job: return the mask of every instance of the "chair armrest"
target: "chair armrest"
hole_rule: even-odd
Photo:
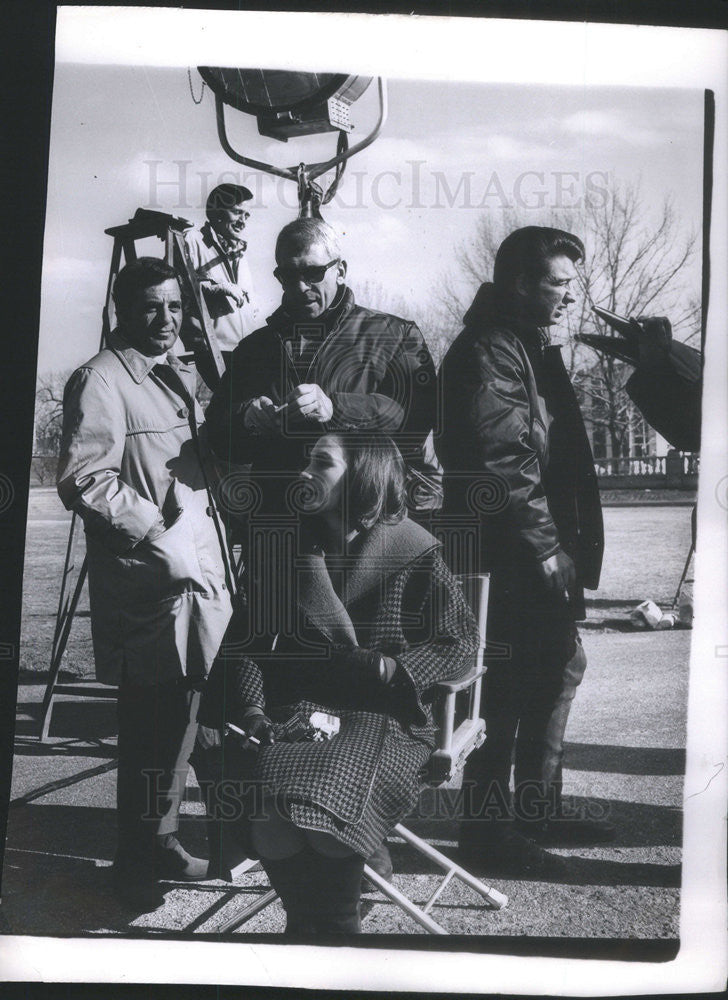
[[[487,668],[482,661],[482,649],[475,654],[475,662],[473,667],[466,676],[456,680],[437,682],[436,686],[439,690],[450,693],[455,693],[468,689],[479,678],[485,674]]]

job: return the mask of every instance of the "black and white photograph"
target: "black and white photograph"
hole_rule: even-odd
[[[728,445],[725,44],[716,30],[457,18],[64,7],[57,14],[33,428],[23,569],[17,697],[0,912],[0,978],[32,980],[58,959],[79,962],[69,980],[595,995],[720,989],[726,974],[725,708]],[[12,506],[13,481],[1,475],[0,509]]]

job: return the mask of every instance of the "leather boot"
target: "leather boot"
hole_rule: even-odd
[[[272,886],[280,897],[287,914],[286,935],[297,936],[356,934],[361,932],[359,905],[361,879],[365,860],[360,855],[351,855],[344,858],[335,858],[319,854],[307,846],[304,850],[289,858],[276,861],[261,859]]]
[[[307,895],[308,869],[310,851],[305,849],[291,857],[277,860],[261,858],[261,863],[267,874],[272,887],[277,893],[286,912],[286,925],[285,934],[291,936],[312,936],[316,934],[312,901]]]
[[[309,887],[315,914],[315,921],[318,933],[322,935],[361,934],[360,899],[362,874],[365,861],[360,855],[354,854],[341,858],[335,858],[318,854],[312,851],[309,868]]]
[[[391,856],[386,841],[383,841],[381,845],[366,859],[365,864],[371,868],[386,881],[391,883],[393,880],[393,866]],[[364,874],[361,881],[361,892],[373,892],[377,891],[377,886]]]

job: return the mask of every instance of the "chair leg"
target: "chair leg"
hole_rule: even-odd
[[[447,931],[430,916],[428,911],[449,882],[454,878],[458,878],[483,897],[491,909],[499,909],[507,905],[508,897],[487,885],[413,833],[400,823],[392,831],[446,872],[444,877],[424,907],[420,907],[402,893],[393,885],[385,881],[376,871],[365,865],[364,873],[380,890],[383,894],[409,915],[426,930],[433,935],[448,935]]]
[[[428,910],[452,878],[458,878],[483,897],[491,909],[501,909],[507,905],[509,897],[487,885],[399,823],[392,831],[445,871],[446,875],[424,907],[420,907],[368,866],[364,865],[363,872],[382,893],[432,935],[448,935],[447,931],[429,915]],[[238,913],[216,927],[216,933],[225,934],[235,930],[277,899],[278,895],[275,889],[271,889]]]
[[[214,929],[216,934],[225,934],[233,931],[248,921],[259,912],[274,902],[278,897],[277,893],[273,888],[259,897],[253,902],[243,909],[228,919],[222,922]]]
[[[364,873],[379,889],[382,893],[403,910],[430,933],[436,935],[447,935],[447,931],[392,884],[383,879],[379,874],[367,865],[364,865]]]
[[[414,834],[401,824],[397,824],[393,832],[423,854],[448,873],[452,872],[454,877],[458,878],[477,892],[488,902],[490,909],[501,909],[507,905],[509,899],[506,895],[487,885],[481,880],[472,875],[468,870],[457,864],[448,857]]]

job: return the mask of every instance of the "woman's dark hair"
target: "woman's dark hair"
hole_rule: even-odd
[[[348,516],[350,523],[369,528],[378,523],[399,523],[407,514],[406,495],[406,469],[404,461],[395,443],[387,436],[369,435],[365,437],[355,436],[339,436],[347,461],[347,484]]]
[[[113,295],[117,313],[122,314],[128,313],[137,294],[147,288],[161,284],[170,279],[178,280],[175,270],[162,259],[150,257],[141,257],[126,265],[119,273],[114,284]]]
[[[493,281],[497,298],[502,302],[512,295],[516,279],[520,275],[525,275],[532,280],[541,278],[546,269],[546,264],[549,258],[564,254],[576,263],[584,258],[584,245],[578,237],[563,230],[549,227],[530,226],[515,230],[504,239],[497,252],[494,265]]]

